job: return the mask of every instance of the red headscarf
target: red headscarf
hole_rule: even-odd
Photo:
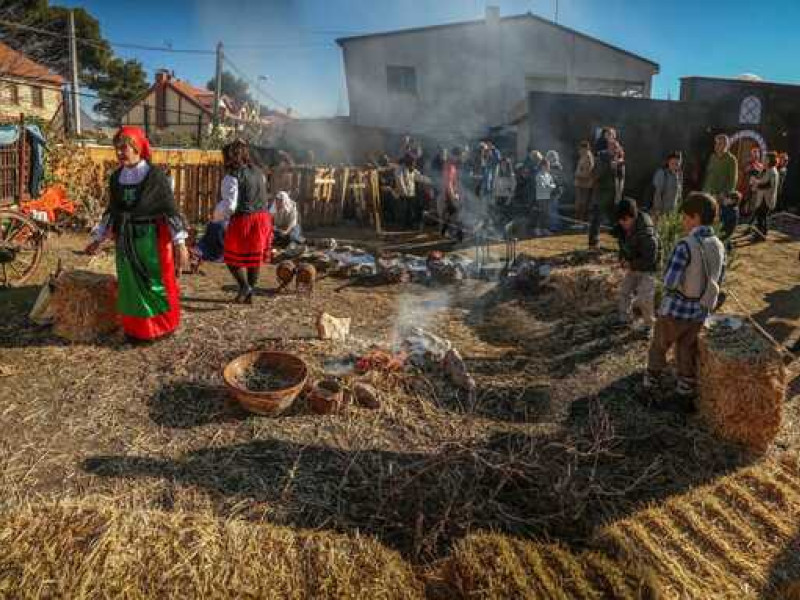
[[[151,151],[150,144],[145,133],[141,128],[133,126],[122,126],[117,132],[114,137],[114,141],[116,144],[118,140],[123,139],[132,143],[138,151],[143,159],[149,161],[151,157]]]

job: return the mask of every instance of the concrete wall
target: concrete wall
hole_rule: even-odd
[[[798,90],[773,90],[758,88],[764,95],[766,112],[761,126],[738,124],[738,104],[748,92],[733,94],[723,86],[712,93],[710,88],[703,97],[706,101],[663,101],[534,92],[528,98],[529,113],[527,123],[521,123],[520,127],[528,126],[529,146],[544,152],[551,149],[558,150],[568,174],[573,174],[579,141],[591,138],[596,128],[610,125],[618,129],[626,154],[626,194],[638,199],[643,196],[655,171],[668,153],[679,150],[683,153],[686,188],[690,190],[700,189],[708,158],[713,149],[713,138],[718,132],[732,135],[743,129],[753,129],[763,136],[769,149],[788,152],[793,156],[800,154],[800,114],[796,112]],[[800,168],[795,158],[790,164],[786,185],[787,194],[794,202],[800,195]]]
[[[626,194],[638,199],[643,196],[654,173],[669,152],[677,150],[683,152],[688,169],[697,164],[703,164],[707,156],[705,125],[709,116],[702,106],[679,102],[534,92],[529,95],[529,118],[528,122],[530,145],[543,153],[551,149],[559,152],[570,181],[576,164],[578,143],[583,140],[593,141],[593,134],[596,128],[611,126],[617,128],[626,153]]]
[[[612,81],[621,86],[627,82],[640,82],[648,97],[655,66],[565,30],[532,18],[489,19],[485,22],[349,40],[343,43],[343,48],[352,123],[361,126],[385,127],[394,131],[433,135],[453,133],[472,135],[509,122],[512,108],[525,98],[527,92],[539,90],[580,92],[594,85],[594,80]],[[416,96],[388,92],[386,68],[390,65],[415,67],[417,86]]]
[[[57,113],[62,101],[61,87],[55,86],[44,86],[21,79],[0,77],[0,119],[18,119],[20,113],[50,121]],[[32,97],[32,87],[38,87],[42,89],[43,107],[34,107]],[[19,103],[12,103],[11,85],[17,85]]]

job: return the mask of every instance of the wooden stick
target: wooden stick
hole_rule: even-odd
[[[751,314],[735,293],[729,290],[727,293],[737,304],[744,312],[747,319],[761,335],[770,342],[772,343],[776,350],[789,356],[793,363],[798,357],[791,351],[779,342],[760,325],[754,319]]]

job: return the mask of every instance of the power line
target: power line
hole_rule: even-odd
[[[171,53],[209,55],[215,55],[216,51],[197,49],[180,49],[107,41],[106,43],[111,46],[141,50],[166,52]],[[237,73],[251,85],[256,92],[278,105],[288,110],[290,106],[264,90],[225,55],[224,61]],[[0,25],[64,39],[70,39],[67,34],[39,28],[3,19],[0,19]],[[294,47],[299,49],[303,45],[281,44],[270,45],[269,44],[249,46],[252,49],[273,49]],[[76,38],[76,42],[97,47],[105,47],[104,43],[86,38]],[[308,45],[305,47],[330,47],[330,44],[316,45]],[[242,49],[249,47],[243,44]],[[86,97],[86,94],[79,94]]]
[[[279,100],[261,88],[259,84],[254,81],[230,60],[227,55],[222,58],[235,72],[252,86],[255,90],[257,92],[270,100],[277,105],[281,106],[287,110],[291,108],[289,105]]]
[[[216,52],[212,50],[192,49],[183,49],[118,42],[106,41],[109,46],[150,51],[157,51],[171,53],[199,54],[206,55],[212,55]],[[68,34],[56,32],[0,19],[0,25],[4,25],[9,27],[64,39],[68,39]],[[76,41],[82,44],[98,47],[105,47],[104,43],[99,41],[86,38],[76,37]]]

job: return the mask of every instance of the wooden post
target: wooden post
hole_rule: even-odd
[[[25,175],[26,167],[25,136],[25,128],[24,113],[20,113],[19,124],[19,132],[17,146],[17,192],[16,199],[18,203],[23,201],[25,193]]]
[[[144,127],[147,137],[151,136],[150,135],[150,107],[146,102],[143,106]]]
[[[370,174],[370,191],[372,212],[374,219],[376,232],[378,235],[382,235],[382,209],[380,183],[380,179],[378,170],[372,170]]]

